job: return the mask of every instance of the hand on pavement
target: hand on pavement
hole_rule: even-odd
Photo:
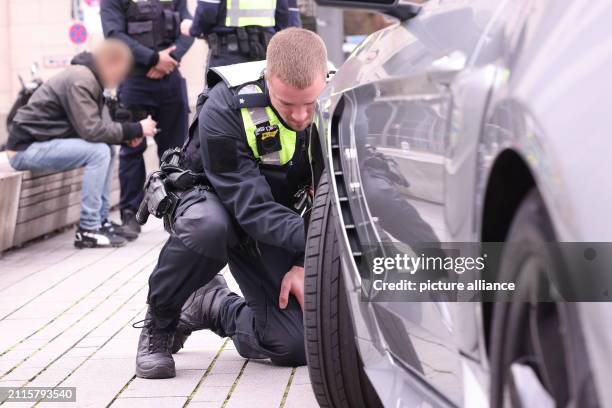
[[[294,295],[303,311],[304,305],[304,268],[299,266],[293,266],[285,275],[282,279],[279,300],[279,306],[282,310],[286,308],[288,304],[290,294]]]
[[[157,132],[157,128],[156,130],[157,123],[152,119],[150,115],[144,119],[140,121],[141,126],[143,131],[143,136],[148,137],[154,137]]]

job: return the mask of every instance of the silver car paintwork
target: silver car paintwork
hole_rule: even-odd
[[[612,127],[609,98],[612,93],[612,45],[608,27],[612,17],[612,1],[565,0],[504,2],[491,1],[431,1],[414,20],[373,34],[354,53],[340,69],[320,99],[319,122],[328,149],[331,116],[340,98],[355,89],[378,81],[426,75],[433,77],[441,71],[433,62],[448,55],[449,49],[431,37],[460,36],[465,30],[433,23],[432,16],[456,13],[457,9],[468,10],[475,18],[474,28],[480,33],[472,49],[464,49],[466,66],[457,72],[448,69],[447,89],[453,102],[449,112],[443,172],[444,184],[440,225],[445,226],[440,240],[478,241],[485,193],[491,170],[500,154],[508,148],[521,156],[530,169],[550,213],[559,241],[612,241],[612,190],[608,181],[611,173],[612,138],[606,134]],[[371,304],[360,301],[360,284],[343,229],[342,264],[360,351],[368,374],[386,406],[415,406],[428,403],[434,406],[448,404],[471,406],[486,394],[488,385],[488,367],[481,327],[481,310],[477,303],[451,304],[454,329],[446,340],[454,340],[457,353],[453,374],[462,386],[455,396],[432,376],[424,376],[390,356],[388,343],[376,320]],[[581,308],[585,337],[598,391],[604,406],[611,406],[612,389],[607,385],[612,377],[610,365],[612,308],[607,304],[583,304]],[[425,48],[429,58],[406,52],[407,43]],[[432,304],[406,304],[404,312],[410,314],[409,308],[422,308],[421,313]],[[388,62],[402,52],[404,57],[395,67]],[[443,79],[436,84],[445,87]]]

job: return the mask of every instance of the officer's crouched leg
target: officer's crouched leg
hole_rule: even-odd
[[[306,360],[304,340],[303,315],[297,304],[289,306],[285,311],[280,309],[276,306],[269,306],[265,332],[263,334],[263,344],[265,348],[271,351],[270,355],[270,359],[273,364],[281,366],[301,366],[306,364]]]
[[[167,378],[175,376],[175,365],[171,354],[174,341],[176,328],[179,322],[182,307],[188,297],[197,289],[210,282],[226,263],[226,247],[233,234],[232,224],[225,210],[213,194],[197,189],[185,195],[177,208],[174,225],[174,232],[163,247],[157,264],[149,280],[149,307],[139,340],[136,362],[136,376],[143,378]]]
[[[227,261],[227,245],[235,240],[233,226],[227,212],[214,194],[200,189],[196,189],[184,195],[175,213],[174,232],[160,253],[158,263],[149,279],[149,296],[148,301],[158,325],[170,329],[177,324],[181,309],[185,301],[194,291],[208,283],[223,267]]]

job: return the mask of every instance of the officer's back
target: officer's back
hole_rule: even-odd
[[[272,35],[279,30],[292,26],[301,27],[301,22],[296,0],[210,0],[208,1],[199,1],[190,31],[191,36],[204,38],[208,41],[209,49],[208,67],[220,66],[264,59],[267,45]]]

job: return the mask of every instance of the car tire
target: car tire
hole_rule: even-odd
[[[323,173],[313,204],[305,254],[305,303],[304,312],[306,351],[310,378],[314,393],[320,406],[332,408],[366,408],[383,406],[365,373],[362,361],[357,349],[349,305],[340,268],[339,248],[335,225],[335,216],[332,207],[327,174]]]
[[[493,307],[490,341],[491,370],[490,407],[525,406],[511,374],[511,365],[529,367],[545,390],[555,401],[556,406],[569,406],[592,407],[598,406],[584,341],[575,303],[566,302],[538,302],[521,296],[521,301],[515,300],[496,302]],[[530,262],[544,262],[539,265],[553,265],[552,271],[561,271],[561,260],[554,246],[546,245],[544,251],[529,250],[533,245],[556,242],[554,230],[542,199],[537,190],[532,190],[522,202],[514,218],[506,240],[511,245],[506,245],[500,262],[499,276],[502,281],[513,282],[520,288],[521,283],[533,278],[533,270],[526,266]],[[528,245],[516,245],[516,243],[525,243]]]

